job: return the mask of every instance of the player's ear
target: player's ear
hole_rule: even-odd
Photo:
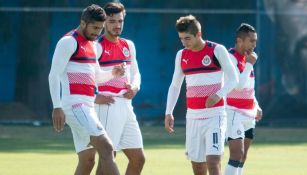
[[[263,0],[265,9],[267,14],[271,21],[275,22],[275,15],[274,17],[276,5],[276,0]]]
[[[197,38],[201,38],[202,37],[202,33],[201,32],[197,32],[196,35]]]
[[[240,37],[236,37],[236,44],[240,45],[243,41]]]
[[[86,26],[86,22],[83,20],[81,20],[80,23],[80,27],[84,29]]]

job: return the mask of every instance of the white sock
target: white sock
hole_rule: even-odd
[[[227,164],[226,168],[225,169],[224,175],[238,175],[238,169],[240,168],[236,167],[235,167],[231,165]]]
[[[233,160],[229,159],[228,163],[225,170],[225,175],[237,175],[238,173],[238,169],[241,164],[241,162],[237,160]]]
[[[241,162],[241,163],[238,168],[238,175],[243,175],[243,167],[244,163]]]
[[[244,168],[240,167],[238,169],[238,174],[236,175],[243,175],[243,169]]]

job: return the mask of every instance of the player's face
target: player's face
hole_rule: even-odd
[[[96,40],[99,35],[100,35],[102,31],[104,26],[104,22],[97,21],[90,23],[86,23],[83,21],[82,20],[81,25],[82,31],[85,38],[92,41]]]
[[[253,52],[256,46],[257,38],[257,34],[252,32],[249,32],[247,37],[245,37],[242,41],[242,48],[245,53],[249,54]]]
[[[123,13],[116,13],[118,14],[113,14],[107,17],[105,25],[105,30],[106,34],[111,35],[111,36],[116,37],[120,36],[123,30],[124,21],[124,17]]]
[[[183,46],[187,49],[193,50],[197,45],[199,41],[198,35],[195,36],[192,34],[184,32],[178,32],[179,38],[181,41]]]

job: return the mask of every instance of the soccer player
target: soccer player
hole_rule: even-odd
[[[89,175],[94,165],[94,156],[97,149],[99,158],[104,174],[113,175],[118,175],[119,173],[117,166],[114,160],[112,143],[108,137],[105,130],[99,120],[95,111],[94,103],[95,97],[95,84],[99,82],[104,82],[114,77],[118,77],[124,74],[124,68],[119,66],[115,67],[112,71],[104,72],[101,71],[97,60],[101,53],[95,45],[95,41],[102,31],[106,16],[104,10],[99,6],[94,4],[84,9],[81,16],[80,26],[68,33],[58,41],[53,57],[52,64],[49,76],[49,83],[53,106],[53,112],[52,116],[54,129],[59,132],[63,130],[65,122],[69,125],[72,131],[75,148],[78,155],[79,161],[74,175]]]
[[[188,159],[191,160],[194,175],[205,175],[208,169],[210,175],[221,175],[221,156],[224,150],[224,142],[226,129],[225,102],[223,97],[234,88],[238,81],[238,78],[233,65],[230,60],[226,48],[222,45],[206,40],[202,40],[201,24],[193,15],[181,17],[176,21],[176,27],[181,41],[184,47],[184,49],[178,51],[176,57],[175,64],[175,68],[172,81],[168,93],[165,120],[165,129],[170,133],[174,132],[174,117],[172,113],[178,98],[183,80],[185,79],[187,88],[186,97],[187,108],[186,121],[186,154]],[[228,82],[223,80],[226,73],[228,76]]]
[[[114,66],[122,63],[126,63],[126,73],[124,76],[112,79],[107,82],[98,84],[99,95],[97,95],[95,103],[97,103],[96,110],[101,121],[114,145],[116,151],[123,150],[129,161],[125,175],[140,175],[145,162],[145,158],[143,148],[143,144],[141,132],[132,107],[132,100],[140,88],[140,75],[136,58],[136,54],[135,47],[132,41],[120,37],[123,29],[124,20],[126,13],[123,4],[116,2],[110,2],[105,5],[104,9],[107,15],[106,20],[104,34],[99,40],[99,43],[103,50],[99,62],[102,70],[111,70]]]
[[[254,134],[255,122],[261,120],[262,116],[262,111],[257,102],[254,88],[255,84],[253,66],[257,60],[257,56],[253,49],[256,47],[257,35],[255,29],[250,24],[242,23],[236,31],[236,40],[235,47],[230,49],[230,58],[234,65],[236,65],[236,70],[239,75],[239,82],[236,88],[231,91],[227,96],[227,134],[226,134],[229,146],[230,156],[228,163],[225,170],[225,175],[242,175],[242,171],[244,163],[246,160],[247,153],[253,138],[254,138]]]

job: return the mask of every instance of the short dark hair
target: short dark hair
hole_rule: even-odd
[[[122,12],[124,16],[126,15],[126,11],[124,5],[122,3],[118,2],[110,2],[108,3],[103,7],[105,11],[107,16],[112,16],[113,14],[117,14]]]
[[[244,39],[248,36],[249,32],[254,33],[256,33],[256,31],[254,27],[246,23],[241,23],[241,25],[237,28],[236,33],[236,38],[239,38]]]
[[[84,9],[81,16],[81,20],[85,21],[87,23],[92,23],[97,21],[104,22],[106,19],[106,14],[103,8],[98,5],[94,4],[93,4],[89,6]]]
[[[184,16],[179,18],[176,22],[176,30],[181,33],[184,32],[192,34],[193,34],[195,37],[198,32],[201,32],[201,26],[198,20],[192,15],[187,15],[189,16]]]

